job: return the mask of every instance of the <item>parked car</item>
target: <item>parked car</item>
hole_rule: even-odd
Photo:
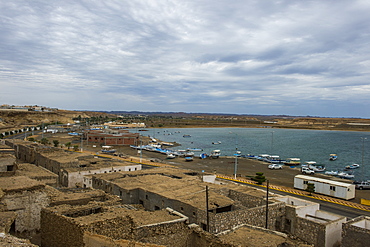
[[[370,189],[370,183],[366,181],[361,181],[363,182],[354,182],[356,189],[361,189],[359,190],[366,189]]]
[[[270,169],[282,169],[282,165],[278,164],[271,164],[267,167]]]
[[[302,167],[301,170],[302,174],[314,175],[315,173],[316,172],[306,167]]]

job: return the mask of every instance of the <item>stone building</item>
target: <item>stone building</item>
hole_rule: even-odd
[[[0,177],[3,176],[9,176],[14,175],[15,172],[18,166],[17,167],[16,157],[12,154],[0,153]]]
[[[58,175],[42,167],[38,166],[28,163],[20,163],[19,165],[18,163],[18,168],[15,173],[15,176],[25,176],[30,178],[44,183],[47,185],[56,187],[59,186],[58,180]]]
[[[62,205],[43,209],[41,220],[41,244],[46,247],[51,246],[55,247],[62,246],[86,246],[85,242],[89,237],[89,235],[94,234],[107,237],[116,240],[123,239],[140,242],[155,237],[161,242],[167,242],[171,235],[175,235],[176,241],[185,241],[187,233],[185,233],[190,231],[186,223],[187,217],[170,209],[152,212],[143,210],[136,206],[118,204],[108,205],[102,201],[101,203],[91,203],[84,205],[73,206],[69,205]]]
[[[101,189],[107,192],[118,196],[122,199],[123,203],[132,204],[141,204],[146,210],[159,210],[169,207],[189,217],[189,222],[197,224],[207,231],[214,233],[218,233],[232,228],[242,224],[247,224],[264,227],[266,222],[266,202],[264,198],[265,192],[250,187],[232,184],[224,185],[210,184],[201,181],[199,174],[186,170],[166,168],[164,168],[133,172],[129,174],[120,173],[93,175],[92,180],[93,188]],[[281,229],[284,215],[285,215],[285,203],[270,200],[269,207],[268,227],[272,229]],[[206,199],[206,189],[208,186],[208,199]],[[208,208],[205,201],[208,200]]]
[[[21,161],[31,163],[44,168],[50,171],[58,176],[57,186],[74,187],[91,187],[91,180],[84,182],[84,176],[94,174],[115,172],[122,171],[133,171],[142,169],[142,165],[133,163],[108,159],[103,159],[95,158],[94,155],[72,152],[58,148],[46,146],[26,141],[14,140],[10,140],[6,143],[15,149],[17,158]]]
[[[362,216],[355,218],[343,224],[343,236],[342,247],[358,247],[369,246],[370,244],[370,217],[365,216]]]
[[[10,211],[16,213],[16,218],[12,223],[10,231],[18,233],[32,234],[40,229],[40,215],[41,209],[49,205],[49,200],[48,195],[45,189],[45,184],[27,177],[21,176],[16,176],[14,177],[4,177],[0,178],[0,188],[3,194],[0,198],[0,206],[3,211]]]
[[[322,247],[340,246],[342,239],[341,232],[342,234],[342,224],[346,222],[346,217],[320,210],[320,204],[304,200],[293,197],[285,196],[287,197],[277,197],[276,200],[284,202],[286,206],[285,222],[284,222],[282,231],[297,237],[315,246]]]

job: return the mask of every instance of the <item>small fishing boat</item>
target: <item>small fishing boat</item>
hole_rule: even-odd
[[[323,165],[319,165],[314,161],[308,161],[304,163],[306,164],[302,166],[307,167],[312,170],[316,172],[322,172],[326,170],[326,169]]]
[[[348,165],[344,168],[347,169],[356,169],[360,167],[360,165],[358,164],[350,164],[352,165]]]
[[[333,161],[337,159],[338,158],[336,154],[331,154],[330,153],[329,160]]]
[[[216,145],[221,144],[221,141],[216,141],[218,142],[212,142],[212,144]]]
[[[201,153],[199,157],[202,159],[204,159],[208,157],[208,154],[204,153],[202,153],[202,155]]]
[[[191,137],[191,135],[185,134],[182,136],[185,138]]]
[[[219,158],[219,157],[221,153],[221,151],[219,150],[213,150],[210,155],[210,157],[215,158]]]
[[[338,175],[338,177],[346,179],[350,179],[354,178],[354,174],[352,174],[345,172],[339,172]]]
[[[301,163],[300,158],[287,158],[286,162],[284,162],[285,165],[294,166],[300,165]]]
[[[114,147],[110,146],[102,146],[101,152],[104,153],[115,153],[116,151],[117,150],[112,148]]]
[[[326,171],[325,174],[328,175],[337,176],[339,172],[337,171]]]
[[[184,158],[185,158],[185,161],[193,161],[193,154],[186,154]]]
[[[199,148],[187,148],[187,151],[198,152],[200,152],[204,150],[200,148]]]
[[[166,158],[168,159],[172,159],[176,158],[176,155],[172,153],[168,153]]]

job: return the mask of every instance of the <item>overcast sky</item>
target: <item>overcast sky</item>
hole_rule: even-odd
[[[41,0],[0,0],[0,104],[29,105],[38,105],[75,110],[121,110],[226,113],[249,114],[277,114],[337,117],[370,117],[370,0],[307,0],[303,1],[265,0],[107,0],[101,1],[85,0],[65,0],[61,1]]]

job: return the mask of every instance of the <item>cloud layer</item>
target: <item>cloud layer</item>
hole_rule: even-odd
[[[39,0],[27,1],[18,0],[10,1],[0,0],[0,103],[15,104],[36,104],[68,109],[111,110],[170,111],[259,114],[280,114],[326,116],[370,117],[370,88],[369,81],[370,54],[369,50],[370,38],[370,3],[364,0],[294,1],[277,0],[269,1],[248,0],[225,1],[193,0],[123,1],[117,0],[95,1],[80,0],[50,1]]]

